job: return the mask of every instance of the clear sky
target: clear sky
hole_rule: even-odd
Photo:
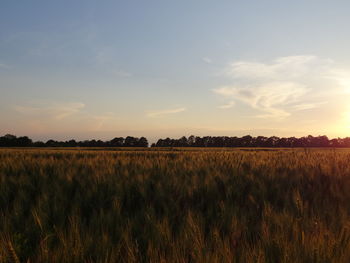
[[[244,1],[180,0],[77,1],[65,0],[56,1],[32,0],[24,1],[2,0],[0,4],[0,134],[27,135],[35,139],[110,139],[117,136],[145,136],[152,140],[161,137],[178,137],[184,135],[222,135],[233,136],[250,135],[281,136],[328,135],[329,137],[350,136],[350,1],[309,0],[281,1],[248,0]]]

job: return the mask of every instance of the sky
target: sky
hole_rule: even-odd
[[[0,4],[0,136],[9,133],[19,136],[26,135],[36,140],[59,139],[111,139],[118,136],[146,136],[151,142],[158,138],[188,136],[192,134],[200,136],[211,135],[241,136],[245,135],[286,136],[326,135],[331,138],[350,136],[350,66],[349,1],[303,0],[288,1],[272,0],[221,1],[201,0],[98,1],[80,0],[74,1],[62,0],[58,1],[36,0],[20,1],[2,0]]]

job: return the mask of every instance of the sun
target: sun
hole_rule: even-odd
[[[341,117],[338,122],[338,124],[334,130],[339,136],[348,136],[350,132],[350,106],[349,109],[345,110],[341,115]]]

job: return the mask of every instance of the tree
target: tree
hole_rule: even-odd
[[[181,137],[178,141],[178,146],[181,147],[187,147],[188,146],[188,142],[186,137],[185,136]]]
[[[148,142],[146,138],[145,137],[141,137],[138,141],[137,146],[140,147],[148,147]]]
[[[51,139],[47,141],[46,144],[47,147],[58,147],[59,145],[60,144],[56,141]]]
[[[244,136],[241,138],[241,146],[246,147],[250,147],[251,145],[252,140],[252,136],[248,135]]]
[[[129,147],[136,147],[138,142],[138,139],[134,137],[128,136],[127,136],[124,142],[124,145],[122,146]]]
[[[27,137],[28,136],[25,136],[17,138],[17,146],[22,147],[28,147],[32,145],[32,140]]]
[[[116,147],[122,147],[124,144],[124,138],[120,137],[117,137],[113,139],[109,142],[109,146]]]
[[[188,146],[192,146],[191,147],[195,146],[196,142],[196,137],[193,135],[191,135],[187,140]]]
[[[66,143],[68,147],[76,147],[77,146],[77,142],[73,139],[71,140],[70,140]]]

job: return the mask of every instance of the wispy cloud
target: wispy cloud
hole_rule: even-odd
[[[310,74],[313,70],[312,66],[316,66],[316,70],[320,70],[323,66],[332,61],[328,60],[322,60],[315,56],[305,55],[303,56],[290,56],[277,58],[273,62],[269,64],[265,63],[245,61],[241,61],[230,63],[226,70],[226,74],[231,77],[236,78],[244,79],[269,80],[289,80],[299,78],[306,75]]]
[[[343,86],[350,83],[350,79],[345,77],[344,71],[334,70],[333,63],[331,60],[321,59],[315,56],[290,56],[278,58],[271,63],[265,63],[245,61],[231,62],[225,70],[225,74],[232,79],[233,84],[220,87],[213,89],[213,92],[230,101],[229,104],[221,106],[220,108],[230,108],[231,103],[235,101],[240,101],[254,109],[260,111],[255,117],[264,118],[284,118],[290,116],[293,111],[307,110],[322,106],[325,102],[314,101],[315,94],[321,94],[323,90],[329,95],[331,87],[333,92],[344,90]]]
[[[48,116],[57,120],[61,120],[66,118],[79,112],[85,107],[85,104],[84,104],[80,102],[74,102],[72,103],[61,103],[45,104],[30,106],[32,105],[18,105],[14,107],[15,111],[24,115],[29,115]]]
[[[207,57],[203,57],[202,59],[204,62],[209,64],[212,63],[212,59],[211,59]]]
[[[286,117],[290,115],[287,111],[281,108],[284,104],[296,102],[299,98],[307,92],[306,86],[296,83],[288,82],[269,82],[271,83],[262,84],[257,87],[253,86],[247,86],[243,87],[237,86],[228,86],[219,88],[214,90],[214,92],[225,97],[232,98],[243,102],[255,109],[256,109],[261,111],[265,113],[257,115],[257,117]]]
[[[235,104],[235,102],[234,101],[230,101],[229,103],[222,105],[218,106],[218,108],[223,109],[227,109],[232,108]]]
[[[320,107],[320,106],[325,104],[328,102],[319,102],[317,103],[306,103],[294,105],[293,108],[295,111],[299,111],[312,109]]]
[[[341,69],[331,69],[327,77],[328,78],[333,80],[341,87],[343,92],[348,93],[350,93],[350,74],[349,70]]]
[[[71,103],[58,105],[54,108],[52,109],[55,114],[55,118],[58,119],[63,119],[80,111],[85,107],[85,104],[78,102],[76,103]]]
[[[147,117],[153,118],[162,117],[165,115],[174,114],[186,111],[186,108],[182,107],[178,108],[172,109],[170,109],[154,111],[147,112]]]
[[[109,128],[110,127],[114,127],[114,126],[117,122],[120,119],[112,112],[106,112],[101,114],[89,116],[92,120],[93,126],[91,130],[96,131],[102,131]]]

